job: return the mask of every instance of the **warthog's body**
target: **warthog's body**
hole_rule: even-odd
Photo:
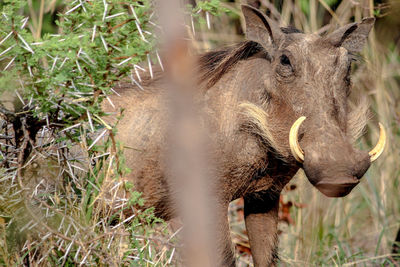
[[[234,266],[234,256],[231,246],[227,213],[229,202],[243,195],[245,201],[245,217],[251,248],[256,266],[269,266],[275,263],[277,248],[277,216],[280,191],[300,167],[304,168],[310,181],[328,196],[344,196],[350,191],[369,167],[369,157],[367,153],[355,150],[351,145],[351,141],[363,128],[366,118],[364,106],[355,111],[350,111],[346,101],[350,87],[349,71],[351,58],[350,53],[360,51],[373,24],[371,19],[358,24],[348,25],[325,38],[288,29],[280,29],[260,13],[248,7],[244,7],[247,29],[248,41],[228,49],[202,55],[199,60],[201,68],[201,81],[199,97],[204,102],[211,135],[216,147],[212,154],[217,176],[217,219],[221,229],[218,235],[218,246],[224,262],[220,265]],[[171,190],[165,177],[165,167],[161,152],[165,148],[166,114],[162,103],[163,93],[161,77],[156,77],[144,86],[144,91],[125,84],[118,90],[122,97],[114,97],[113,102],[120,107],[125,108],[124,117],[119,127],[118,137],[126,146],[125,153],[127,164],[133,171],[128,178],[135,181],[136,188],[143,192],[148,206],[155,206],[157,215],[167,219],[175,215],[171,201]],[[300,145],[304,149],[305,159],[303,164],[298,164],[291,154],[288,139],[291,125],[301,115],[307,116],[300,135]]]

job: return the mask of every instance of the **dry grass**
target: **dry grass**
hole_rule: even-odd
[[[164,266],[177,262],[173,252],[178,246],[174,238],[174,233],[169,231],[169,227],[155,218],[150,210],[140,210],[140,195],[132,190],[132,186],[117,174],[122,155],[118,154],[114,146],[106,146],[109,132],[103,136],[104,154],[88,154],[87,132],[81,132],[81,144],[73,146],[70,150],[65,149],[69,142],[54,142],[60,136],[45,131],[42,137],[38,138],[38,143],[47,145],[37,146],[24,166],[19,166],[16,172],[11,168],[0,177],[0,265],[11,266],[58,266],[69,265],[92,266],[114,266],[135,265],[140,266],[146,263],[158,266]]]

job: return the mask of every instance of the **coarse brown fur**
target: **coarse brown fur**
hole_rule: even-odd
[[[311,183],[328,196],[343,196],[349,193],[368,168],[370,163],[368,153],[353,149],[352,142],[361,132],[367,119],[367,105],[361,101],[359,106],[351,107],[348,103],[348,95],[351,87],[350,74],[351,54],[361,50],[373,24],[371,19],[345,26],[326,37],[303,33],[292,28],[279,28],[270,19],[251,7],[244,6],[243,11],[246,21],[248,41],[222,50],[207,53],[199,57],[199,100],[203,103],[211,137],[215,145],[215,149],[210,156],[215,164],[219,231],[217,239],[221,259],[220,266],[234,266],[234,257],[229,236],[229,226],[227,218],[227,208],[230,201],[242,196],[245,200],[245,219],[255,266],[273,266],[277,259],[277,215],[280,191],[301,166],[304,170]],[[112,100],[117,108],[105,107],[111,113],[121,107],[126,109],[119,127],[118,138],[124,142],[126,162],[133,172],[127,178],[135,182],[136,188],[143,193],[147,206],[154,206],[157,215],[165,219],[171,219],[176,213],[171,201],[174,189],[170,187],[165,177],[167,167],[163,155],[166,145],[167,111],[163,102],[163,91],[162,73],[158,72],[153,80],[142,82],[143,91],[133,85],[122,83],[118,91],[123,97],[114,96]],[[300,130],[299,141],[305,153],[304,164],[298,164],[291,154],[288,141],[289,131],[294,121],[301,116],[307,117]]]

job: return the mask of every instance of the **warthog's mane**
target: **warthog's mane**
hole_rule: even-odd
[[[239,61],[247,59],[257,54],[263,54],[261,55],[270,61],[270,57],[263,47],[257,43],[252,41],[245,41],[235,45],[218,50],[214,51],[208,52],[200,56],[199,60],[200,70],[200,82],[205,82],[207,88],[212,87],[225,74],[235,66]],[[301,33],[301,31],[293,27],[282,27],[281,29],[283,33],[288,34],[297,33]]]
[[[244,60],[249,58],[254,55],[264,50],[261,45],[255,42],[251,41],[247,41],[219,50],[208,52],[200,56],[199,60],[200,70],[201,75],[200,78],[200,82],[206,82],[206,88],[210,88],[221,79],[221,77],[234,67],[240,60]],[[267,56],[267,53],[264,54]]]

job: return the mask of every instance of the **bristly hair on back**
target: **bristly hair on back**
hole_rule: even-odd
[[[239,61],[247,59],[259,53],[264,53],[261,55],[268,60],[272,60],[268,54],[261,45],[255,42],[251,41],[245,41],[230,47],[225,48],[220,50],[208,52],[204,54],[199,57],[199,69],[200,77],[199,82],[202,83],[204,82],[207,89],[211,87],[226,73],[236,65]],[[288,35],[295,33],[301,33],[303,32],[293,27],[289,26],[290,27],[281,27],[282,32]]]
[[[245,41],[230,47],[225,48],[220,50],[208,52],[200,56],[199,61],[200,68],[199,70],[200,74],[200,78],[199,82],[205,82],[207,89],[211,87],[226,73],[241,60],[249,58],[259,52],[264,51],[261,45],[255,42],[251,41]]]

